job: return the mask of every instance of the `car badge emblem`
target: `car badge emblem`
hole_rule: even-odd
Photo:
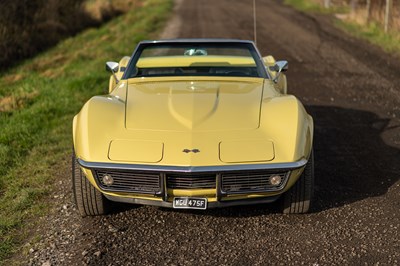
[[[198,149],[191,149],[193,150],[188,149],[184,149],[182,152],[187,153],[191,153],[189,152],[197,153],[201,151]]]

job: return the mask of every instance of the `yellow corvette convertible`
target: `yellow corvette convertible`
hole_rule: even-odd
[[[107,61],[106,68],[112,73],[109,84],[109,95],[93,96],[73,119],[73,141],[74,151],[72,163],[73,190],[78,210],[82,216],[104,214],[111,210],[113,202],[119,202],[150,205],[180,209],[204,209],[237,205],[264,204],[277,201],[283,213],[304,213],[309,211],[313,192],[314,172],[312,147],[313,141],[313,121],[297,98],[287,94],[286,77],[283,73],[288,67],[287,61],[277,61],[271,56],[261,57],[253,42],[240,40],[218,39],[178,39],[140,42],[131,57],[123,57],[119,63]]]

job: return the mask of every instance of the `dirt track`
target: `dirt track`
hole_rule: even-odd
[[[178,211],[151,207],[134,207],[121,210],[115,214],[103,217],[81,219],[74,208],[70,191],[55,192],[57,208],[38,230],[44,233],[43,239],[32,248],[28,260],[35,265],[47,262],[52,264],[129,265],[173,264],[180,265],[226,264],[241,265],[264,264],[348,265],[369,264],[396,265],[400,264],[400,102],[400,60],[384,53],[379,49],[348,36],[333,27],[329,18],[302,14],[273,0],[258,1],[258,20],[258,47],[263,55],[272,54],[278,59],[287,59],[291,65],[288,73],[289,92],[299,97],[315,119],[316,200],[312,214],[287,216],[275,213],[270,206],[255,206],[210,210],[203,212]],[[186,0],[178,2],[175,16],[163,37],[212,37],[253,39],[252,1],[235,0]],[[61,187],[69,187],[69,169],[67,164]]]

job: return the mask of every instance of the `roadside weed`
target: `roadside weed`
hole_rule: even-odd
[[[72,142],[72,119],[84,102],[94,95],[104,93],[108,85],[109,74],[104,71],[104,63],[108,60],[118,61],[122,56],[131,54],[137,42],[143,39],[156,38],[156,34],[167,18],[172,8],[172,0],[145,0],[140,8],[134,9],[98,28],[89,29],[76,36],[63,41],[53,48],[0,75],[0,263],[14,251],[22,237],[22,233],[16,233],[20,229],[27,229],[26,221],[44,213],[46,209],[45,199],[58,179],[71,177],[62,175],[67,161],[70,157]]]

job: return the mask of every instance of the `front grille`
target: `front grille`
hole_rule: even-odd
[[[129,170],[109,169],[93,169],[92,171],[97,183],[102,190],[120,192],[128,192],[142,194],[158,194],[162,193],[163,184],[162,180],[165,175],[166,179],[166,187],[170,189],[215,189],[217,184],[217,176],[220,175],[220,189],[223,194],[238,194],[264,192],[272,192],[282,190],[286,184],[290,172],[281,172],[277,173],[262,171],[234,172],[210,173],[168,173],[164,174],[153,172],[141,172]],[[270,178],[276,174],[282,177],[281,183],[275,186],[270,183]],[[105,185],[102,178],[106,175],[110,175],[114,181],[112,185]]]
[[[93,172],[97,182],[102,189],[108,191],[112,191],[131,192],[147,194],[153,194],[161,192],[162,188],[161,183],[161,178],[159,173],[147,173],[124,170],[104,169],[94,169]],[[103,183],[103,178],[106,174],[111,176],[115,182],[113,184],[108,186]]]
[[[267,172],[251,172],[237,173],[224,173],[221,175],[222,185],[221,183],[222,192],[228,194],[236,194],[254,192],[263,192],[278,191],[282,189],[286,183],[288,175],[288,172],[275,173]],[[275,175],[279,175],[282,179],[279,185],[273,186],[275,185],[270,184],[270,178]]]
[[[180,174],[167,174],[167,187],[173,189],[211,189],[216,187],[216,174],[187,174],[184,173]]]

